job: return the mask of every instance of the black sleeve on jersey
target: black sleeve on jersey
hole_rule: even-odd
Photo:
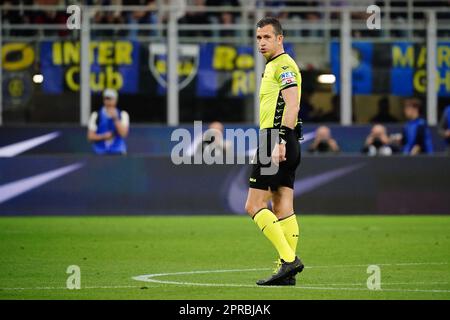
[[[280,91],[282,91],[288,88],[293,87],[297,87],[298,86],[297,83],[294,83],[290,84],[282,88]]]

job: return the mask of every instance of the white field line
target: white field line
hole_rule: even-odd
[[[157,277],[181,275],[201,274],[222,273],[262,271],[272,270],[270,268],[251,268],[249,269],[235,269],[215,270],[193,271],[166,273],[151,274],[132,277],[132,279],[139,281],[148,282],[161,285],[154,285],[145,288],[156,288],[168,284],[188,286],[230,287],[265,288],[285,288],[287,287],[273,286],[263,287],[251,284],[232,284],[185,282],[153,279]],[[299,286],[289,288],[300,289],[325,290],[360,291],[370,291],[366,288],[357,288],[335,287],[338,286],[365,286],[365,283],[321,283],[317,284],[303,284]],[[0,290],[5,291],[36,290],[70,290],[65,287],[58,287],[47,286],[43,287],[0,287]],[[379,266],[399,266],[422,265],[445,265],[449,262],[413,262],[411,263],[393,263],[375,264]],[[381,290],[369,290],[372,291],[411,292],[434,292],[438,293],[445,292],[450,292],[450,290],[426,289],[383,289]],[[115,286],[82,286],[81,289],[119,289],[142,288],[142,285],[119,285]],[[381,283],[381,285],[409,285],[416,284],[420,285],[443,284],[447,284],[450,282],[394,282],[392,283]],[[304,267],[312,269],[319,268],[352,267],[366,267],[370,264],[356,264],[352,265],[311,266]]]
[[[370,290],[366,288],[361,288],[333,287],[335,285],[339,285],[341,284],[311,284],[314,286],[302,286],[304,285],[290,287],[288,288],[297,289],[324,290],[354,291],[376,291],[380,292],[384,291],[395,292],[422,292],[445,293],[450,293],[450,290],[426,289],[388,289],[374,290]],[[185,282],[172,281],[158,280],[149,278],[145,278],[133,277],[134,280],[156,283],[161,284],[167,284],[189,286],[219,287],[235,287],[254,288],[277,289],[287,289],[283,286],[265,286],[263,287],[255,285],[237,284],[231,284],[207,283]],[[352,285],[364,285],[360,283],[355,284],[349,284]],[[330,286],[331,285],[332,287],[326,287],[326,285]]]
[[[439,285],[446,284],[450,283],[450,282],[445,281],[441,282],[433,281],[429,281],[431,282],[382,282],[379,284],[383,286],[386,285],[435,285]],[[308,285],[314,285],[327,286],[325,285],[332,286],[366,286],[366,282],[363,282],[359,283],[317,283],[305,284]]]
[[[179,275],[203,274],[233,272],[241,272],[261,270],[269,270],[267,269],[237,269],[235,270],[218,270],[196,271],[169,273],[163,273],[137,276],[132,278],[133,280],[162,284],[167,284],[189,286],[227,287],[235,287],[262,288],[256,285],[208,283],[186,282],[153,279],[157,277]],[[366,288],[357,288],[335,287],[344,285],[355,286],[360,286],[365,285],[364,283],[338,284],[331,284],[312,284],[309,286],[303,286],[291,287],[295,289],[329,290],[354,291],[370,291]],[[424,289],[383,289],[379,291],[400,292],[421,292],[450,293],[450,290]],[[440,265],[449,264],[446,262],[421,262],[419,263],[396,263],[376,264],[380,266],[397,266],[420,265]],[[308,268],[352,267],[367,267],[369,264],[362,264],[360,265],[347,265],[325,266],[317,266],[305,267]],[[409,282],[407,283],[383,283],[386,285],[414,284]],[[445,282],[434,282],[430,283],[422,282],[416,284],[441,284]],[[266,288],[286,288],[279,286],[272,286],[270,287],[263,287]],[[332,286],[330,287],[323,287],[325,286]]]
[[[82,289],[119,289],[136,288],[140,288],[144,286],[140,285],[118,285],[116,286],[82,286],[81,290]],[[4,291],[13,290],[66,290],[68,287],[26,287],[22,288],[0,288],[0,290],[6,290]],[[427,285],[435,284],[437,285],[446,284],[450,283],[450,282],[406,282],[388,283],[382,282],[381,285],[414,285],[412,284]],[[312,283],[310,284],[306,284],[304,285],[325,286],[365,286],[366,283],[319,283]],[[244,285],[250,287],[258,287],[260,286],[248,285]],[[152,288],[161,287],[162,286],[152,286]],[[263,270],[268,270],[267,268]]]
[[[355,291],[376,291],[380,292],[384,291],[395,292],[416,292],[439,293],[450,293],[450,290],[424,289],[391,289],[371,290],[364,288],[329,287],[321,286],[322,285],[339,285],[337,284],[314,284],[320,287],[306,286],[291,287],[289,288],[298,289],[321,290]],[[278,286],[273,286],[261,287],[256,285],[234,284],[225,284],[203,283],[178,282],[172,281],[163,281],[155,280],[151,282],[163,284],[169,284],[189,286],[197,286],[220,287],[238,287],[274,289],[286,289],[286,287]],[[0,290],[9,291],[34,290],[69,290],[64,287],[30,287],[28,288],[0,288]],[[80,289],[119,289],[142,288],[142,286],[132,286],[129,285],[125,286],[91,286],[83,287]],[[145,288],[149,289],[162,287],[160,286],[152,286]],[[362,285],[358,283],[349,285]],[[70,290],[74,292],[79,290]]]

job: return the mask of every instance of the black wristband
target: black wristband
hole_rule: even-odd
[[[283,140],[285,144],[287,140],[287,138],[291,133],[294,130],[286,126],[281,126],[281,128],[279,130],[279,142],[280,144]]]

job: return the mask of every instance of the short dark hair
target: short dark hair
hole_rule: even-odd
[[[417,97],[410,97],[412,98],[407,98],[405,101],[406,104],[420,111],[422,106],[422,100]]]
[[[272,25],[275,33],[277,35],[283,35],[283,31],[282,27],[280,23],[276,18],[270,17],[265,17],[263,18],[257,22],[256,26],[257,28],[261,28],[268,25]]]

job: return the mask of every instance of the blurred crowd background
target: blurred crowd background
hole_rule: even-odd
[[[426,63],[427,11],[434,10],[437,21],[437,64],[439,76],[437,100],[437,122],[429,124],[433,141],[441,138],[434,150],[444,151],[448,137],[445,111],[450,102],[450,1],[383,1],[325,0],[321,1],[207,0],[175,0],[178,10],[177,20],[179,55],[178,69],[180,89],[178,122],[185,125],[199,119],[208,124],[215,121],[239,126],[255,124],[256,59],[253,50],[254,23],[260,14],[279,18],[285,29],[286,51],[293,56],[301,68],[303,80],[300,116],[305,124],[341,124],[340,44],[342,9],[351,8],[352,66],[353,70],[352,125],[367,125],[370,131],[373,124],[399,124],[388,135],[391,142],[399,142],[395,134],[402,131],[403,124],[410,120],[405,112],[405,105],[412,99],[418,104],[419,117],[427,121]],[[52,124],[89,125],[81,116],[80,79],[80,42],[83,30],[69,30],[65,24],[70,15],[65,9],[71,5],[90,6],[89,23],[91,72],[90,79],[90,114],[103,106],[102,92],[110,87],[119,93],[118,107],[128,112],[131,124],[166,125],[168,116],[167,87],[167,41],[170,0],[1,0],[2,46],[2,124],[6,126]],[[381,8],[381,30],[369,30],[365,24],[370,14],[362,10],[373,3]]]

